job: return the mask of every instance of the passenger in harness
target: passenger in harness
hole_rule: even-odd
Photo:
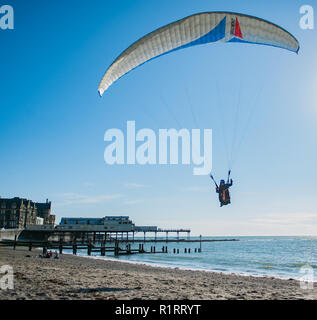
[[[229,189],[232,185],[233,182],[231,178],[230,181],[230,183],[225,183],[224,179],[220,181],[220,183],[219,187],[216,187],[216,191],[219,195],[220,207],[227,205],[231,203],[230,198],[230,194]]]
[[[210,174],[211,179],[213,180],[216,186],[216,191],[219,195],[220,207],[227,205],[231,203],[230,196],[229,188],[232,186],[234,180],[230,179],[230,175],[231,171],[229,169],[228,175],[228,179],[226,184],[224,179],[220,181],[220,185],[218,186],[214,179],[212,175]],[[230,180],[230,184],[229,182]]]

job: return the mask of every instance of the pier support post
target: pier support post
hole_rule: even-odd
[[[59,254],[62,254],[63,250],[63,243],[61,238],[59,246]]]
[[[117,239],[115,242],[114,255],[117,256],[119,255],[119,243]]]
[[[105,256],[105,241],[103,241],[101,245],[101,256]]]
[[[76,242],[73,242],[73,255],[77,255],[77,246]]]
[[[16,250],[16,246],[17,236],[16,234],[15,237],[13,246],[13,250]]]
[[[139,244],[139,253],[144,253],[145,252],[144,249],[144,244]],[[151,248],[152,248],[152,247],[151,246]]]
[[[91,254],[91,243],[92,242],[88,241],[87,250],[88,255],[90,256]]]

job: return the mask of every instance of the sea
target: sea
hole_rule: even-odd
[[[299,236],[246,236],[242,237],[202,237],[202,239],[219,240],[211,242],[172,242],[144,242],[144,250],[149,251],[155,246],[156,251],[162,251],[162,246],[167,246],[169,252],[165,253],[154,253],[123,255],[116,257],[111,253],[107,253],[103,258],[99,253],[92,253],[90,258],[112,260],[144,264],[163,267],[184,269],[189,270],[199,270],[210,271],[228,274],[232,273],[241,275],[264,276],[285,279],[295,279],[300,280],[307,274],[311,275],[311,280],[317,283],[317,237]],[[77,254],[83,256],[87,256],[87,250],[78,250]],[[131,249],[137,249],[139,245],[138,243],[131,243]],[[124,249],[127,243],[120,242],[120,247]],[[220,240],[235,239],[238,241],[222,241]],[[191,237],[192,240],[199,240],[199,237]],[[71,253],[70,249],[69,251],[64,253]],[[201,253],[199,250],[201,244]]]

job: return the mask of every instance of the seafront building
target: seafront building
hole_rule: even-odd
[[[56,228],[60,230],[66,229],[73,230],[88,230],[103,231],[107,231],[132,232],[135,227],[134,223],[129,218],[129,216],[106,216],[102,218],[73,218],[63,217],[60,223]]]
[[[72,241],[79,238],[85,241],[89,239],[95,240],[118,239],[119,234],[122,238],[129,239],[129,233],[133,240],[135,233],[143,233],[145,242],[147,233],[153,233],[156,242],[158,234],[165,233],[167,241],[169,233],[176,233],[178,240],[180,233],[186,233],[189,240],[190,234],[190,229],[162,229],[155,226],[136,226],[128,216],[106,216],[97,218],[89,217],[63,217],[58,225],[55,224],[55,215],[51,215],[51,202],[47,199],[45,203],[39,203],[23,198],[16,197],[14,198],[0,198],[0,239],[16,240],[16,239],[45,241],[50,240],[66,241],[64,240]]]
[[[17,197],[13,198],[0,198],[0,229],[23,229],[29,226],[34,225],[48,225],[55,226],[55,215],[51,215],[51,202],[47,199],[45,203],[41,203],[35,202],[31,200],[26,199]]]

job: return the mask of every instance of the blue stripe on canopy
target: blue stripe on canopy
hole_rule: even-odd
[[[226,17],[224,17],[222,21],[213,29],[205,35],[187,44],[170,51],[174,51],[197,45],[209,43],[218,41],[224,38],[225,37],[226,29]]]

